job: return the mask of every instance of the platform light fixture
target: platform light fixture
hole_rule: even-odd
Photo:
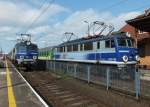
[[[89,22],[85,20],[84,22],[88,24],[88,37],[90,34],[90,23]]]

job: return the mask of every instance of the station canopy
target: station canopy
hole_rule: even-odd
[[[133,19],[126,21],[128,24],[142,31],[149,32],[150,32],[150,9],[146,10],[145,9],[145,13],[141,15],[140,15],[137,17]]]

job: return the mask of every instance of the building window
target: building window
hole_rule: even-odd
[[[146,55],[145,50],[145,44],[140,44],[139,46],[138,44],[139,54],[140,57],[145,57],[145,53]]]
[[[84,44],[84,50],[93,50],[93,42],[88,42]]]
[[[146,33],[146,32],[139,30],[138,29],[138,34],[141,34]]]

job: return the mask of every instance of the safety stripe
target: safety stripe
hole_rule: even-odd
[[[6,62],[6,66],[7,80],[8,94],[9,107],[16,107],[16,103],[13,91],[11,77],[10,76],[10,72],[8,66],[7,59]]]

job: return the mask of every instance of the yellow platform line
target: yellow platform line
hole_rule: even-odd
[[[6,63],[6,67],[7,79],[8,93],[9,107],[16,107],[16,103],[13,91],[11,78],[10,75],[10,71],[9,70],[7,60]]]

